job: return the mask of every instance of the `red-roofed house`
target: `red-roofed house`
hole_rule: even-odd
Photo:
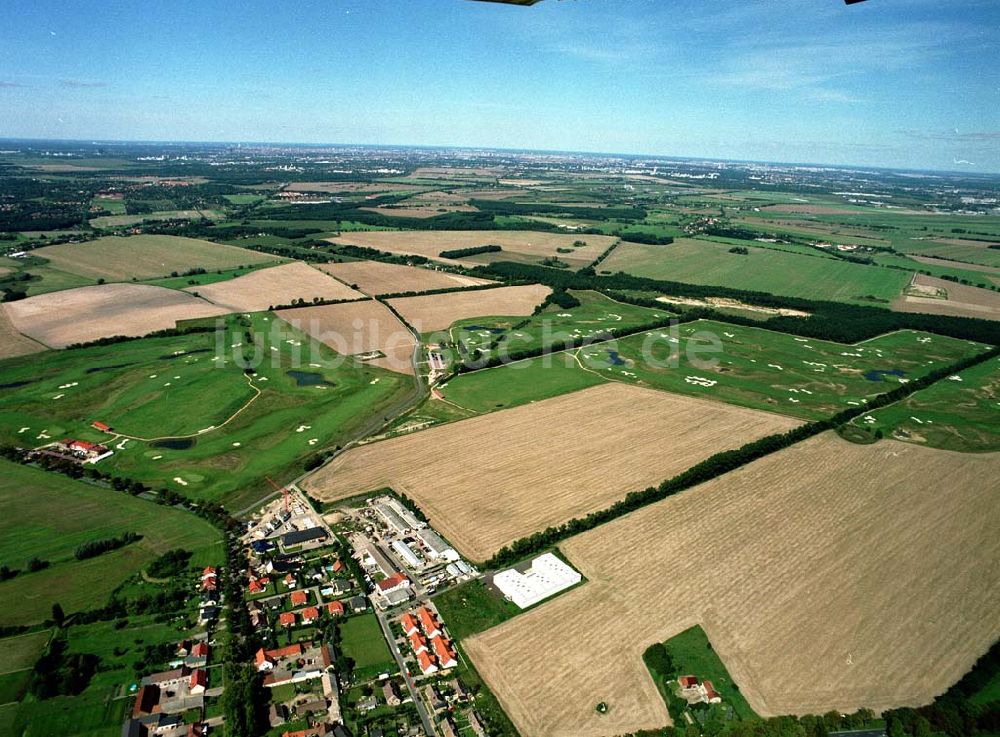
[[[93,428],[101,432],[110,432],[112,428],[108,425],[103,422],[99,421],[94,421],[91,425]]]
[[[339,559],[333,563],[333,573],[339,573],[345,570],[346,568],[345,564]]]
[[[708,703],[721,703],[722,700],[720,695],[716,692],[712,683],[709,679],[703,682],[703,687],[705,698]]]
[[[426,639],[418,632],[409,635],[409,639],[413,652],[417,655],[428,651]]]
[[[207,687],[207,671],[201,669],[197,669],[192,672],[189,682],[189,692],[193,695],[203,694]]]
[[[404,633],[408,636],[412,635],[414,633],[419,631],[419,625],[415,617],[410,613],[408,612],[403,614],[400,620]]]
[[[417,611],[418,617],[424,630],[428,637],[434,638],[442,633],[439,625],[434,613],[426,607],[420,607]]]
[[[427,652],[422,652],[417,655],[418,666],[424,675],[429,675],[437,672],[439,669]]]
[[[699,680],[696,676],[690,675],[686,675],[678,677],[678,682],[681,688],[683,689],[696,688],[699,684]]]
[[[308,607],[301,610],[299,613],[302,619],[302,624],[307,625],[319,619],[319,610],[315,607]]]
[[[210,651],[210,647],[208,643],[203,641],[200,641],[194,645],[191,650],[191,656],[199,658],[208,658]]]
[[[281,626],[290,627],[295,626],[296,622],[296,616],[294,612],[282,612],[279,617],[279,622]]]
[[[269,650],[259,649],[255,655],[255,663],[258,671],[262,672],[272,670],[277,660],[287,658],[298,656],[303,654],[303,647],[299,642],[284,648]]]
[[[283,580],[287,588],[292,588],[298,584],[294,575],[290,573],[287,573]]]
[[[266,589],[266,584],[263,582],[267,579],[259,579],[253,578],[249,580],[248,590],[250,594],[255,594],[264,592]]]
[[[432,643],[435,655],[439,663],[442,668],[451,668],[457,666],[458,664],[455,654],[450,648],[449,643],[442,636],[432,638]]]
[[[333,616],[342,616],[345,612],[345,608],[342,602],[338,601],[334,601],[326,604],[326,609],[328,613]]]
[[[151,714],[160,712],[160,688],[155,685],[143,685],[139,689],[132,713],[135,719],[144,714]]]
[[[376,583],[376,587],[381,594],[385,595],[394,591],[406,589],[410,586],[410,582],[407,576],[402,573],[397,573]]]
[[[307,591],[301,590],[291,592],[290,599],[293,606],[301,606],[307,604],[309,597]]]

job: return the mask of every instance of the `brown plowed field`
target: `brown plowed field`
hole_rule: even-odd
[[[709,401],[613,383],[351,449],[304,481],[303,488],[326,502],[389,486],[413,499],[451,542],[474,560],[484,560],[510,541],[610,505],[630,492],[673,476],[715,452],[743,444],[762,435],[787,430],[799,423],[788,418]]]
[[[921,313],[1000,320],[1000,293],[977,287],[964,285],[942,279],[921,274],[915,274],[912,284],[916,287],[926,289],[930,293],[941,288],[947,292],[948,299],[907,295],[899,297],[893,304],[893,310],[912,313]]]
[[[324,300],[340,300],[361,299],[363,295],[329,276],[301,262],[293,262],[288,264],[260,270],[223,282],[186,288],[190,292],[196,292],[205,299],[225,307],[232,312],[247,312],[265,310],[270,306],[290,304],[297,299],[302,298],[309,302],[318,297]]]
[[[379,350],[386,356],[365,362],[402,373],[413,374],[412,356],[415,344],[414,335],[382,304],[372,299],[358,302],[280,310],[275,313],[295,327],[330,347],[340,355],[355,355]]]
[[[739,470],[566,541],[559,548],[590,581],[576,589],[465,642],[468,653],[524,737],[595,737],[663,726],[669,720],[664,705],[640,658],[645,649],[700,622],[748,702],[762,716],[924,704],[957,680],[1000,635],[1000,504],[1000,455],[968,455],[886,441],[864,446],[850,444],[829,433],[768,457]],[[602,717],[594,707],[605,700],[611,709]]]
[[[42,351],[46,349],[43,345],[20,334],[11,322],[5,309],[0,309],[0,360],[13,357]]]
[[[482,254],[455,260],[460,263],[473,264],[508,260],[538,262],[547,257],[555,257],[576,268],[585,266],[593,261],[618,239],[612,236],[592,235],[578,235],[529,231],[368,231],[345,233],[329,240],[334,243],[364,246],[398,254],[419,255],[441,261],[450,261],[439,256],[441,251],[490,245],[500,245],[503,251]],[[575,241],[583,241],[588,245],[577,247],[572,246]],[[558,253],[558,248],[571,249],[570,253]]]
[[[417,292],[477,285],[490,284],[489,280],[463,276],[435,270],[373,261],[357,261],[340,263],[318,264],[318,268],[348,285],[357,285],[358,289],[367,294],[374,295],[397,293],[412,291]]]
[[[70,344],[118,335],[139,336],[155,331],[175,327],[176,321],[226,314],[228,310],[180,291],[154,286],[122,283],[82,287],[39,295],[2,305],[16,330],[50,347],[60,348]]]
[[[551,288],[541,285],[525,285],[467,292],[454,292],[442,294],[400,298],[388,301],[418,332],[423,333],[446,329],[456,321],[461,319],[484,316],[528,316],[551,293]]]

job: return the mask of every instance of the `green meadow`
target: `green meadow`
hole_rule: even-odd
[[[440,388],[445,399],[471,411],[482,412],[540,400],[610,380],[712,399],[808,419],[822,418],[853,405],[858,406],[900,384],[968,356],[983,352],[985,346],[951,338],[908,331],[898,331],[853,345],[807,339],[764,329],[703,320],[630,336],[616,341],[591,345],[577,350],[551,354],[495,368],[459,375]]]
[[[1000,451],[1000,358],[994,358],[911,395],[904,400],[852,421],[846,437],[862,441],[874,439],[879,431],[884,436],[949,450],[972,452]]]
[[[622,244],[598,267],[601,272],[623,272],[649,278],[770,293],[778,295],[851,303],[887,303],[899,296],[911,276],[905,271],[857,264],[819,254],[813,256],[750,246],[748,256],[730,252],[731,245],[696,239],[678,239],[673,244],[662,246]]]
[[[58,602],[67,614],[104,605],[114,588],[171,548],[183,548],[194,552],[194,561],[202,564],[219,563],[223,556],[220,534],[211,524],[191,514],[53,473],[0,460],[0,564],[21,572],[16,577],[0,582],[0,600],[10,604],[0,609],[0,625],[39,623],[50,616],[52,604]],[[74,551],[81,543],[117,537],[126,532],[136,532],[142,538],[122,548],[80,561],[74,557]],[[26,570],[26,561],[36,557],[49,563],[48,567],[32,573]]]
[[[0,389],[0,442],[32,447],[70,437],[102,442],[115,451],[112,457],[100,462],[100,469],[143,481],[156,488],[167,487],[192,497],[237,503],[268,491],[264,476],[299,475],[307,458],[342,441],[351,431],[410,389],[410,378],[340,357],[283,322],[272,330],[275,319],[266,314],[227,317],[223,331],[162,338],[149,338],[111,345],[59,351],[2,362],[5,388]],[[244,374],[243,354],[255,353],[258,365],[254,376]],[[89,427],[96,419],[112,426],[120,436],[108,436]]]

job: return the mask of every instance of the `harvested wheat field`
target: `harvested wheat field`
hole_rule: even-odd
[[[225,314],[230,311],[180,291],[148,285],[126,284],[105,284],[47,293],[3,305],[9,319],[18,331],[54,349],[116,335],[139,336],[155,331],[174,327],[177,321]]]
[[[363,295],[329,276],[301,262],[294,262],[257,271],[227,281],[186,288],[187,292],[195,292],[202,297],[227,308],[233,312],[245,312],[265,310],[272,306],[289,304],[300,298],[310,302],[317,297],[324,300],[339,300],[362,299]]]
[[[400,298],[387,301],[420,333],[445,330],[459,319],[484,316],[528,316],[551,292],[551,288],[541,285],[525,285],[482,290]]]
[[[345,304],[317,306],[280,310],[275,313],[290,324],[328,346],[341,355],[357,355],[379,351],[385,356],[364,361],[390,370],[408,374],[413,374],[412,358],[416,340],[411,332],[382,304],[373,299]]]
[[[892,308],[896,311],[1000,320],[1000,293],[977,287],[964,285],[942,279],[915,273],[908,293],[894,301]],[[947,300],[930,295],[947,293]],[[930,296],[919,296],[922,292]]]
[[[334,243],[364,246],[397,254],[420,255],[433,259],[469,264],[508,260],[538,262],[547,257],[555,257],[574,267],[583,267],[592,262],[618,239],[612,236],[592,235],[577,235],[528,231],[372,231],[345,233],[329,240]],[[455,260],[442,259],[439,255],[442,251],[498,244],[503,250]],[[578,241],[587,245],[573,246]],[[570,252],[559,253],[560,248]]]
[[[784,417],[704,400],[612,383],[527,405],[445,425],[351,449],[307,479],[302,487],[325,502],[388,486],[411,497],[450,541],[474,560],[484,560],[515,539],[605,507],[631,492],[675,475],[718,450],[737,447],[760,436],[792,428],[799,423]]]
[[[372,295],[425,291],[490,284],[489,280],[470,277],[429,269],[372,261],[356,261],[354,262],[320,264],[316,267],[348,285],[354,285],[362,292]]]
[[[83,243],[53,245],[34,250],[32,254],[48,259],[57,269],[93,279],[104,278],[110,281],[126,280],[134,278],[141,280],[170,276],[172,272],[180,273],[198,267],[211,271],[234,268],[241,265],[276,262],[283,260],[271,255],[197,239],[160,235],[141,235],[128,237],[107,237]]]
[[[465,642],[470,657],[525,737],[591,737],[665,726],[669,716],[640,656],[647,647],[700,623],[746,699],[759,714],[813,713],[924,704],[963,675],[1000,634],[1000,538],[995,534],[1000,525],[1000,455],[966,455],[888,441],[856,446],[827,433],[564,542],[559,548],[590,581],[584,585]],[[594,705],[603,700],[611,706],[607,715],[596,714]]]
[[[21,334],[11,322],[5,309],[0,309],[0,360],[17,356],[25,355],[46,350],[45,346]]]

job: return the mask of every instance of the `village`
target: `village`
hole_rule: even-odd
[[[243,601],[259,645],[250,665],[261,687],[269,732],[274,737],[385,737],[392,735],[451,737],[489,734],[467,678],[468,666],[431,596],[448,588],[481,578],[481,574],[435,531],[418,510],[394,494],[383,493],[321,512],[296,486],[286,488],[247,523],[240,545],[246,560],[246,571],[204,570],[201,581],[200,633],[179,644],[170,670],[146,674],[138,688],[134,708],[122,728],[122,737],[194,737],[221,731],[222,715],[192,722],[190,715],[217,701],[223,690],[220,669],[213,669],[213,643],[221,609],[219,577],[222,573],[246,580]],[[543,556],[532,565],[497,576],[514,603],[524,608],[575,581],[563,569],[574,572],[553,556]]]

